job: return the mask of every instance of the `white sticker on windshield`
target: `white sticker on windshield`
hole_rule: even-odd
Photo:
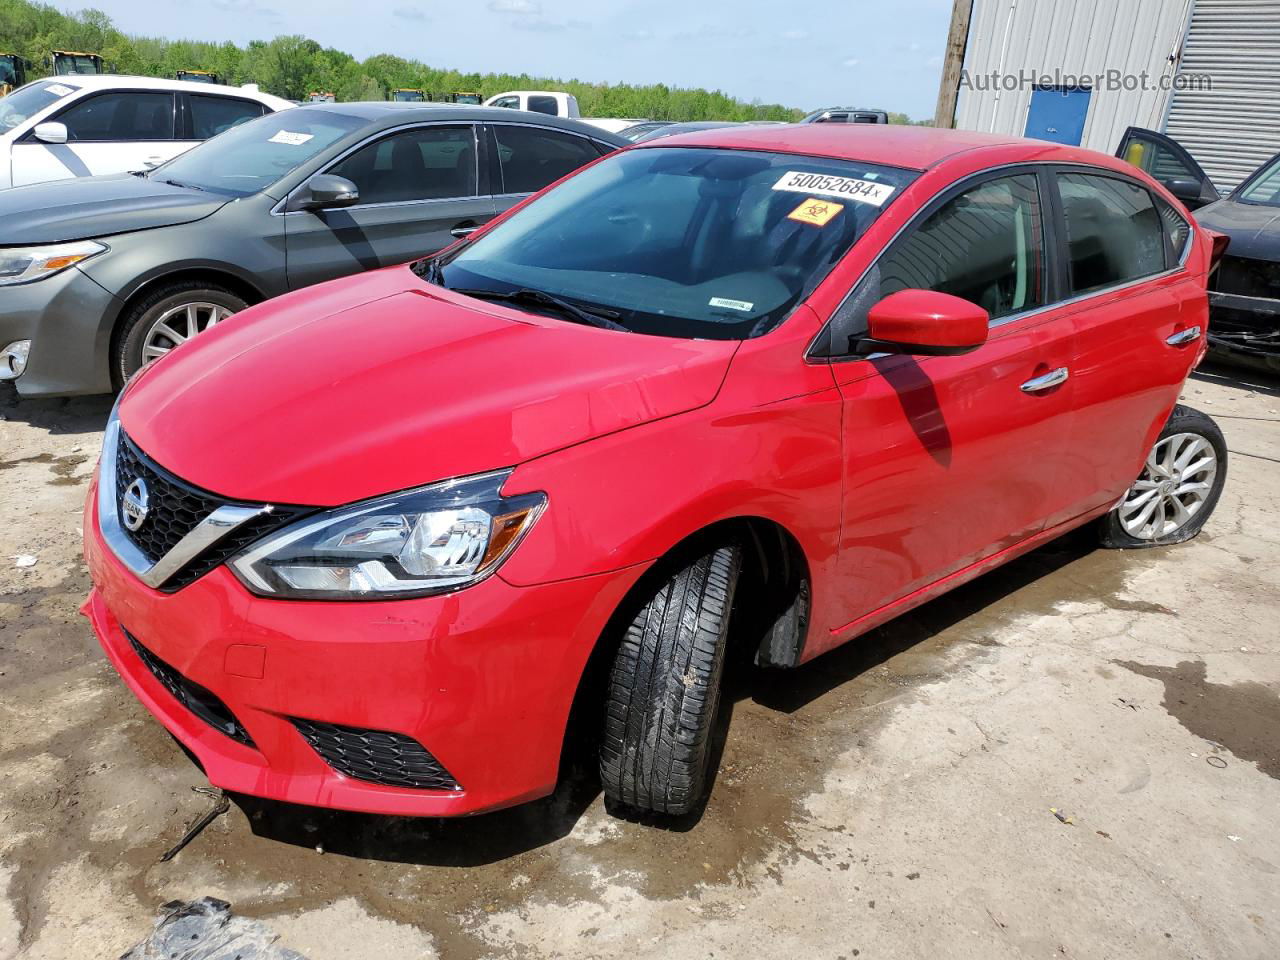
[[[787,171],[774,186],[773,190],[833,196],[881,207],[890,197],[896,188],[863,179],[852,178],[797,171]]]
[[[313,138],[314,134],[299,133],[281,130],[269,138],[269,142],[278,143],[297,146],[304,144]]]
[[[65,96],[73,92],[74,88],[61,84],[51,84],[45,88],[48,92],[52,93],[60,97]]]
[[[740,311],[751,311],[755,303],[717,297],[712,297],[709,302],[709,306],[714,307],[730,309]]]

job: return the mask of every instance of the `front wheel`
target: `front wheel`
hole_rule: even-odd
[[[1175,409],[1148,456],[1141,474],[1119,504],[1101,520],[1101,541],[1103,546],[1115,548],[1137,548],[1178,543],[1190,540],[1198,534],[1216,507],[1226,480],[1228,452],[1220,428],[1208,415],[1180,404]]]
[[[197,281],[168,285],[148,295],[135,305],[123,319],[114,356],[113,377],[118,390],[139,369],[247,306],[245,300],[225,288]]]
[[[677,816],[693,812],[702,798],[712,755],[712,734],[720,698],[730,616],[741,565],[741,549],[730,544],[709,551],[659,583],[627,627],[610,673],[599,770],[606,798],[632,810]]]

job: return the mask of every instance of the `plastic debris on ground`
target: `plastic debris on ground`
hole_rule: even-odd
[[[228,903],[211,897],[204,897],[191,902],[174,901],[163,906],[164,914],[157,922],[152,934],[123,955],[120,960],[265,960],[307,960],[302,954],[277,945],[278,936],[258,921],[234,916]]]

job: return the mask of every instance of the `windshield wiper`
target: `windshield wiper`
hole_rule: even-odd
[[[416,274],[430,284],[444,286],[443,269],[437,257],[431,257],[413,264],[411,268]]]
[[[179,188],[190,189],[202,192],[207,192],[204,188],[197,185],[186,183],[171,179],[160,179],[156,182],[174,186]]]
[[[508,292],[477,289],[453,288],[453,292],[483,300],[514,303],[522,303],[528,305],[549,308],[574,321],[604,329],[626,332],[631,332],[628,328],[611,318],[621,316],[618,312],[599,309],[588,310],[546,292],[531,288],[523,288]]]

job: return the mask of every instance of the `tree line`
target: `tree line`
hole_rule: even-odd
[[[264,91],[300,101],[313,91],[332,92],[339,101],[384,100],[397,88],[416,88],[432,93],[474,92],[486,97],[512,89],[556,89],[575,94],[584,116],[635,117],[670,120],[798,120],[805,112],[779,104],[747,103],[719,91],[652,85],[612,84],[502,73],[465,73],[387,54],[378,54],[361,61],[349,54],[299,35],[284,35],[242,47],[230,42],[220,43],[128,35],[117,29],[105,13],[90,8],[70,15],[48,5],[19,0],[0,0],[0,53],[17,53],[33,63],[28,80],[49,74],[47,62],[51,50],[74,50],[101,54],[108,72],[173,78],[178,70],[214,71],[222,82],[234,85],[257,83]],[[909,122],[903,114],[890,114],[893,122]]]

